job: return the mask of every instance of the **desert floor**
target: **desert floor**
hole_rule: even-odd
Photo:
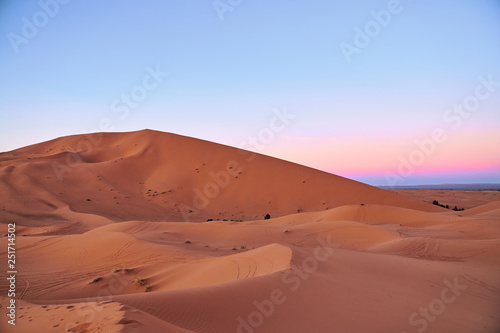
[[[432,190],[428,189],[408,190],[398,190],[400,189],[391,191],[413,198],[431,203],[436,199],[440,204],[449,205],[451,209],[454,207],[467,209],[472,208],[492,202],[496,201],[500,201],[500,191],[478,191],[472,190],[468,191],[456,190]]]

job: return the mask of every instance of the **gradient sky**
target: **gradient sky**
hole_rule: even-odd
[[[0,1],[0,152],[66,135],[99,131],[107,126],[114,131],[129,131],[147,128],[187,135],[238,147],[256,137],[257,144],[243,146],[257,151],[376,185],[399,185],[453,183],[500,182],[500,1],[486,0],[468,1],[447,0],[391,1],[202,1],[101,1],[53,0],[29,1]],[[275,121],[276,113],[286,111],[295,117],[283,124]],[[168,74],[154,82],[147,75],[157,69]],[[454,111],[454,105],[467,103],[470,110],[461,114]],[[342,50],[347,44],[358,49],[347,58]],[[133,94],[138,98],[127,106],[123,96]],[[432,138],[435,131],[440,133],[438,142]],[[144,79],[150,90],[143,90]],[[377,14],[383,24],[375,22]],[[369,35],[360,37],[359,31]]]

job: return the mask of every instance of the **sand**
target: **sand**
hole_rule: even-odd
[[[16,326],[8,325],[6,315],[0,322],[1,332],[349,332],[500,332],[500,201],[493,195],[480,196],[475,192],[440,191],[440,196],[421,190],[412,198],[288,162],[192,138],[148,130],[136,132],[70,136],[0,154],[0,215],[3,231],[8,223],[16,223]],[[0,272],[7,272],[7,236],[0,239]],[[9,282],[3,277],[0,281],[1,312],[6,313]],[[433,199],[467,209],[456,212],[429,204]]]
[[[435,200],[444,205],[449,205],[450,209],[455,208],[453,207],[468,209],[496,201],[500,201],[500,191],[486,190],[470,190],[466,191],[460,190],[433,190],[429,189],[407,190],[401,190],[393,190],[393,192],[413,198],[431,203]]]

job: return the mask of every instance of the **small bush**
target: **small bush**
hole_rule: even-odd
[[[133,281],[134,284],[140,286],[144,286],[146,282],[146,279],[145,279],[141,277],[136,277]]]
[[[449,209],[449,207],[447,204],[446,206],[442,204],[439,203],[438,200],[434,200],[432,203],[432,204],[445,208]]]
[[[98,277],[96,278],[90,282],[89,283],[89,284],[93,284],[98,282],[102,280],[104,278],[100,277]]]
[[[448,209],[450,209],[449,205],[444,205],[439,203],[438,200],[434,200],[432,203],[432,204]],[[462,211],[465,209],[463,208],[458,208],[455,204],[455,207],[451,210],[456,211]]]
[[[266,214],[264,218],[266,220],[271,218],[270,214]]]

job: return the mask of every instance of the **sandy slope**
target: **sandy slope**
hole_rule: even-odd
[[[19,250],[21,279],[29,284],[22,298],[38,304],[19,312],[24,317],[19,319],[28,333],[40,325],[50,327],[69,320],[83,327],[101,327],[103,332],[132,329],[132,325],[119,323],[133,323],[139,332],[148,332],[144,325],[155,324],[159,332],[182,332],[181,328],[196,332],[237,332],[242,322],[260,323],[259,316],[254,313],[260,305],[273,314],[263,318],[261,327],[253,328],[255,332],[348,332],[355,331],[412,332],[423,327],[423,317],[419,314],[411,323],[409,317],[421,307],[439,303],[442,292],[450,282],[461,288],[453,301],[445,304],[445,308],[434,321],[427,321],[427,332],[495,332],[499,328],[500,274],[500,214],[482,214],[494,211],[479,207],[480,216],[450,218],[447,214],[425,213],[393,207],[386,207],[400,223],[381,224],[386,212],[379,206],[362,207],[368,211],[364,222],[343,220],[345,212],[354,210],[353,206],[340,207],[334,210],[290,215],[278,219],[250,222],[211,222],[199,224],[148,222],[128,222],[105,226],[83,234],[63,236],[30,236],[22,239],[24,244]],[[421,214],[427,214],[433,222],[419,225]],[[79,309],[80,316],[69,313],[68,304]],[[47,317],[42,304],[56,311]],[[145,278],[142,286],[133,281],[138,277]],[[233,250],[236,244],[246,244],[244,249]],[[113,301],[103,310],[99,304]],[[270,299],[277,299],[279,303],[269,306]],[[97,277],[103,278],[96,283],[88,284]],[[447,293],[447,299],[453,298],[454,293]],[[28,315],[32,322],[22,320]],[[147,319],[150,314],[157,322]]]
[[[112,133],[70,136],[0,154],[0,217],[32,226],[47,226],[55,223],[85,230],[114,221],[124,221],[134,219],[157,221],[204,221],[209,218],[218,219],[251,220],[261,218],[268,213],[274,216],[291,214],[300,210],[309,211],[322,210],[348,204],[371,203],[385,204],[427,211],[440,211],[436,207],[357,182],[281,160],[209,142],[167,133],[146,130],[132,133]]]
[[[142,131],[125,134],[106,134],[99,145],[90,152],[79,151],[82,161],[59,182],[50,169],[54,161],[64,162],[68,147],[77,146],[81,136],[63,138],[0,155],[0,195],[2,199],[2,222],[17,222],[17,326],[13,327],[0,319],[0,332],[237,332],[242,333],[275,332],[459,332],[499,333],[500,326],[500,200],[459,212],[455,212],[342,178],[259,155],[251,162],[243,162],[246,156],[228,147],[159,132]],[[243,166],[238,178],[233,178],[206,207],[190,214],[197,219],[215,218],[241,220],[185,223],[178,209],[183,200],[189,201],[193,188],[202,188],[210,176],[210,170],[223,170],[229,158],[238,160]],[[0,279],[1,312],[7,310],[7,279]],[[7,239],[2,236],[0,244],[0,271],[5,272]],[[267,211],[277,218],[261,219]]]
[[[186,333],[193,332],[170,324],[144,312],[119,303],[107,300],[105,301],[72,303],[51,305],[34,304],[20,300],[18,311],[19,318],[18,323],[15,328],[11,327],[4,327],[4,323],[0,324],[3,329],[2,332],[12,331],[13,332],[45,332],[49,333],[64,332],[101,332],[105,333],[122,332],[155,332],[178,333]]]

